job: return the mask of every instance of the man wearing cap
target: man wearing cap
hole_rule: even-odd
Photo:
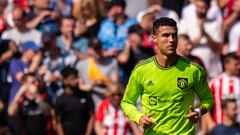
[[[39,49],[37,45],[32,41],[27,41],[22,44],[19,49],[22,55],[20,58],[16,59],[12,59],[10,63],[10,75],[12,79],[12,82],[10,90],[9,100],[8,104],[10,104],[13,100],[17,92],[20,87],[22,78],[25,72],[26,73],[35,72],[40,62],[41,55],[38,53],[37,53]],[[11,129],[13,134],[20,134],[21,130],[19,125],[19,121],[17,116],[11,117],[9,115],[9,126]]]
[[[29,72],[35,72],[36,69],[40,61],[40,59],[36,52],[39,50],[39,49],[35,43],[31,41],[26,41],[28,42],[23,43],[21,47],[20,46],[20,51],[22,54],[21,58],[17,59],[15,59],[11,60],[10,65],[10,73],[12,80],[12,84],[10,90],[9,104],[11,102],[20,86],[20,84],[23,74]]]

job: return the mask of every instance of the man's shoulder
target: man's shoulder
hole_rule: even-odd
[[[133,70],[133,71],[137,69],[142,68],[150,64],[152,64],[153,61],[154,63],[154,56],[151,57],[142,61],[137,64]]]
[[[180,58],[178,58],[181,64],[183,64],[190,67],[191,68],[199,70],[204,70],[204,68],[202,66],[195,62],[189,59],[185,58],[181,56],[178,57]]]

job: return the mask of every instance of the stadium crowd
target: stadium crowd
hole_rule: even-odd
[[[178,43],[177,54],[194,61],[205,69],[214,100],[214,106],[211,112],[203,116],[196,126],[196,134],[203,135],[210,134],[217,135],[224,133],[231,135],[236,133],[240,134],[240,128],[238,122],[240,122],[240,41],[240,0],[122,0],[0,0],[0,135],[95,135],[143,135],[143,129],[125,116],[120,106],[121,100],[130,75],[135,66],[143,60],[155,56],[155,44],[150,38],[154,20],[161,17],[173,18],[178,24]],[[196,107],[199,101],[196,100]]]

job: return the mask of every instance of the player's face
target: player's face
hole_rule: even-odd
[[[177,43],[178,41],[177,33],[177,29],[175,27],[169,26],[163,26],[159,27],[157,32],[155,33],[157,34],[152,36],[154,42],[156,43],[157,51],[158,52],[164,55],[169,56],[175,54],[176,54]]]

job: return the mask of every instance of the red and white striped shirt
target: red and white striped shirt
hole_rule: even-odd
[[[124,114],[121,108],[114,108],[111,103],[109,99],[106,99],[102,101],[99,106],[96,113],[96,117],[95,120],[100,122],[103,124],[104,128],[104,135],[130,135],[130,131],[129,120]]]
[[[213,94],[214,100],[213,117],[213,119],[217,124],[222,123],[223,117],[223,112],[221,106],[223,98],[224,99],[228,98],[232,98],[237,99],[238,105],[240,107],[239,101],[240,93],[240,80],[238,77],[234,76],[229,76],[225,73],[223,73],[210,81],[210,87]],[[238,122],[240,117],[239,117],[240,115],[238,115]]]

